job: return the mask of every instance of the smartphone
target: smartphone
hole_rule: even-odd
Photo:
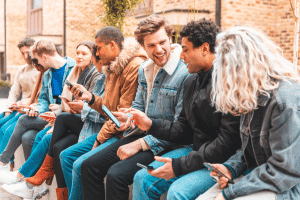
[[[53,116],[52,116],[45,113],[43,113],[38,116],[42,117],[55,118],[57,117]]]
[[[146,166],[142,164],[138,163],[137,162],[137,166],[138,166],[145,169],[150,170],[154,170],[154,168],[153,167],[148,165]]]
[[[68,98],[60,95],[58,97],[61,99],[65,99],[67,102],[71,102],[67,99]]]
[[[234,184],[234,182],[228,177],[223,173],[210,164],[211,163],[204,162],[203,165],[212,171],[213,171],[217,172],[218,176],[222,176],[228,179],[228,183]]]
[[[74,83],[73,85],[70,81],[66,80],[65,79],[65,83],[66,85],[72,87],[70,88],[74,87]],[[79,97],[81,97],[83,93],[80,89],[79,92]]]
[[[115,123],[118,128],[120,128],[120,124],[121,125],[117,118],[113,115],[109,109],[103,104],[102,109],[105,114]]]

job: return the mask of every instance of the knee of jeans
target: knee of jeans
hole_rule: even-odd
[[[114,165],[110,167],[107,173],[106,181],[107,183],[111,181],[112,182],[114,182],[114,180],[122,179],[122,178],[125,173],[119,166]]]
[[[66,153],[64,152],[66,151],[62,151],[59,156],[60,161],[62,169],[63,167],[64,169],[64,167],[68,162],[67,161],[68,157]]]
[[[147,182],[148,181],[144,181],[148,178],[146,177],[150,174],[144,169],[142,169],[138,171],[134,176],[133,183],[133,187],[135,188],[139,188],[146,184]]]
[[[31,143],[32,138],[30,136],[29,138],[27,134],[23,134],[22,137],[22,144],[25,145],[30,145]]]
[[[73,164],[72,174],[77,174],[81,172],[82,162],[80,159],[77,159]]]
[[[28,119],[28,115],[25,114],[25,115],[20,116],[17,123],[23,123]]]
[[[174,182],[173,185],[172,183],[168,191],[167,196],[167,200],[177,200],[188,199],[187,195],[183,192],[186,190],[181,190],[177,188],[179,187],[174,186],[176,185],[176,181],[174,185]]]

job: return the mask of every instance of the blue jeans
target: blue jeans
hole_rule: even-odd
[[[46,132],[52,127],[47,127],[38,133],[38,134],[33,145],[31,154],[27,161],[22,165],[18,171],[25,177],[31,177],[35,175],[38,170],[41,166],[48,152],[52,134],[46,134]]]
[[[117,141],[121,138],[115,137],[108,140],[96,148],[91,150],[96,140],[97,134],[96,134],[64,150],[60,155],[61,165],[63,172],[68,189],[69,195],[69,200],[79,199],[83,199],[82,185],[81,178],[81,165],[84,160],[100,151],[116,141]]]
[[[9,121],[16,115],[17,111],[12,112],[10,115],[9,115],[5,117],[3,112],[2,114],[1,112],[0,117],[0,140],[1,142],[4,134],[4,132],[5,131],[1,130],[1,127]]]
[[[22,114],[19,113],[13,117],[8,121],[4,124],[2,125],[1,129],[0,134],[3,133],[3,135],[2,139],[0,143],[0,155],[6,147],[13,132],[19,118]],[[11,115],[13,115],[12,113]]]
[[[6,147],[3,151],[0,156],[0,161],[4,163],[8,163],[10,161],[18,147],[22,144],[25,158],[26,159],[30,156],[33,143],[37,133],[44,128],[47,123],[48,122],[44,121],[41,117],[30,117],[27,115],[21,115],[19,118],[15,128],[12,134]]]
[[[193,200],[203,193],[211,187],[216,183],[210,176],[210,172],[206,169],[202,169],[185,175],[168,180],[157,178],[150,175],[144,168],[136,173],[134,177],[133,188],[133,200],[142,200],[159,199],[162,194],[168,191],[167,200]],[[192,151],[192,148],[188,147],[178,149],[174,150],[163,155],[162,157],[176,158],[187,155],[188,153]],[[153,166],[156,169],[164,164],[155,160],[154,162],[149,165]]]

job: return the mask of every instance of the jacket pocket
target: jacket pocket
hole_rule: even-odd
[[[177,90],[171,89],[161,88],[158,95],[158,103],[156,111],[162,114],[163,117],[164,115],[166,119],[172,120],[175,113],[176,100]]]

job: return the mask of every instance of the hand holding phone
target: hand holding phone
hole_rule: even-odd
[[[57,117],[44,113],[43,113],[39,115],[40,117],[45,118],[51,118],[55,119]]]
[[[70,81],[66,80],[65,83],[65,84],[71,88],[74,87],[74,83],[73,85]],[[83,93],[80,89],[79,91],[79,95],[77,96],[81,97]],[[76,87],[75,87],[75,88],[79,89]]]
[[[61,99],[67,101],[65,102],[69,102],[71,101],[67,99],[67,97],[59,95],[58,97]]]
[[[102,109],[105,114],[110,118],[110,120],[114,122],[119,129],[121,125],[117,118],[113,115],[109,109],[103,104]]]
[[[228,183],[234,184],[233,180],[227,176],[219,170],[212,165],[212,164],[205,162],[204,161],[203,165],[212,171],[215,171],[218,175],[220,177],[222,176],[228,179]]]
[[[138,166],[147,170],[154,170],[154,168],[153,167],[148,165],[146,166],[142,164],[138,163],[137,162],[137,166]]]

